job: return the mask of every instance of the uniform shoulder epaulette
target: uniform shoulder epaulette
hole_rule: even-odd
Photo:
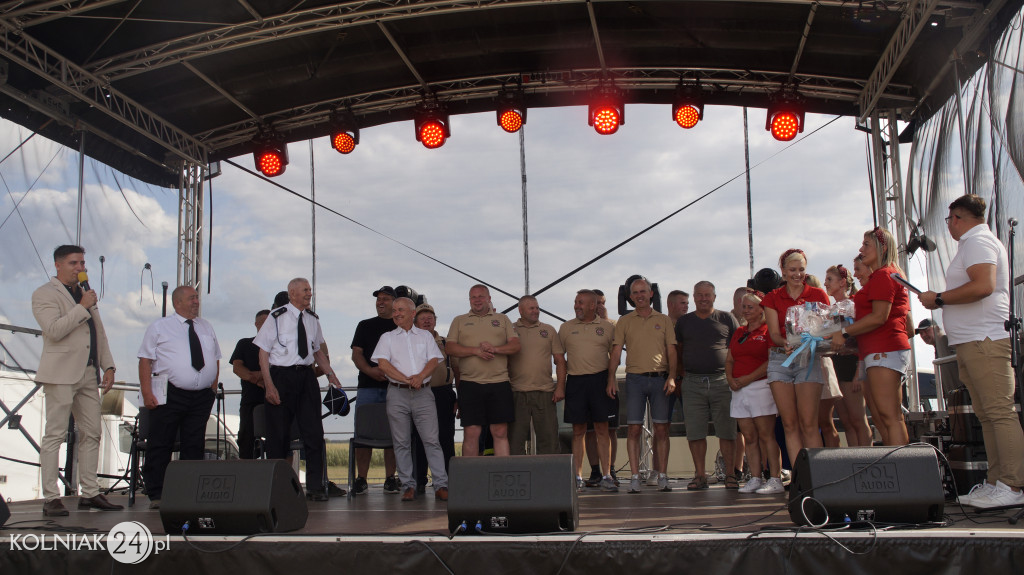
[[[271,313],[272,317],[277,318],[283,314],[286,313],[287,309],[286,307],[282,307],[275,310]]]
[[[310,309],[306,309],[305,312],[313,316],[314,318],[319,319],[317,314],[311,310]]]

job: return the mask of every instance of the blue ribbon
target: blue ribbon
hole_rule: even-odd
[[[816,348],[818,343],[824,343],[823,337],[813,336],[808,333],[801,333],[801,345],[782,363],[782,367],[789,367],[796,358],[805,350],[809,348],[810,357],[809,361],[808,370],[804,378],[809,378],[813,369],[813,361]]]

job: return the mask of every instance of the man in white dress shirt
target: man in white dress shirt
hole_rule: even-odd
[[[199,295],[192,286],[178,286],[172,293],[173,314],[155,321],[148,327],[138,353],[140,386],[145,407],[151,410],[149,434],[143,476],[151,510],[159,508],[165,472],[180,429],[180,444],[179,459],[184,460],[204,459],[206,426],[215,398],[221,353],[214,330],[210,323],[198,317],[200,306]],[[167,383],[164,392],[154,389],[154,378]]]
[[[432,476],[435,496],[437,500],[448,501],[448,480],[438,436],[438,428],[434,394],[430,392],[428,384],[436,366],[443,357],[431,333],[414,326],[414,302],[407,298],[398,298],[393,303],[393,319],[398,328],[382,335],[371,357],[385,373],[389,383],[386,402],[399,479],[402,485],[402,501],[411,501],[415,498],[416,490],[412,452],[412,430],[410,424],[414,425],[423,443]]]
[[[323,347],[324,341],[318,317],[309,307],[312,296],[311,286],[305,278],[295,278],[288,283],[288,304],[273,311],[252,342],[260,349],[260,363],[265,388],[266,448],[268,459],[284,459],[289,451],[290,435],[293,419],[297,421],[306,456],[306,495],[315,501],[327,501],[320,388],[315,375],[314,364],[319,366],[327,377],[330,384],[337,388],[341,387]]]

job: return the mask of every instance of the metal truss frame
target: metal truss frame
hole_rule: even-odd
[[[202,266],[204,199],[204,185],[207,168],[205,163],[185,162],[181,170],[179,192],[178,255],[177,286],[193,286],[202,298]]]

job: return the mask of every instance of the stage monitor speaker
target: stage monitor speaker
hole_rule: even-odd
[[[944,508],[944,495],[937,456],[931,446],[914,446],[901,447],[816,448],[803,450],[798,454],[789,491],[789,513],[793,522],[799,525],[830,523],[842,523],[847,520],[889,523],[921,523],[941,520]]]
[[[0,494],[0,527],[6,524],[7,520],[10,518],[11,514],[10,510],[7,504],[6,500],[4,500],[2,494]]]
[[[449,528],[454,533],[464,521],[467,527],[463,533],[477,534],[476,525],[485,533],[539,533],[574,531],[579,523],[578,501],[571,455],[539,455],[507,457],[455,457],[450,462],[448,514]]]
[[[214,534],[230,534],[243,535],[297,530],[305,525],[308,514],[306,499],[298,478],[285,460],[191,460],[187,461],[172,461],[167,467],[161,501],[160,513],[165,532],[172,535],[179,535],[185,522],[189,524],[188,535]]]

